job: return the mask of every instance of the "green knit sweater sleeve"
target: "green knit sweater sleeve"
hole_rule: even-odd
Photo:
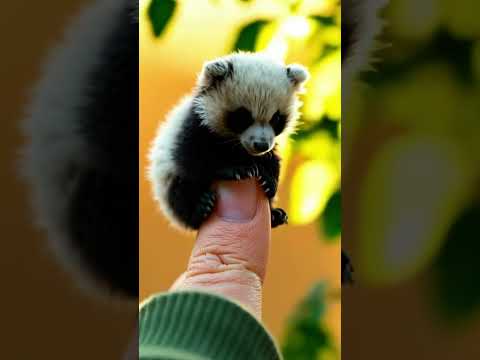
[[[200,292],[182,291],[156,295],[148,299],[140,305],[139,326],[139,350],[140,360],[154,359],[189,360],[203,360],[272,359],[282,358],[272,337],[256,318],[237,304],[217,295]]]

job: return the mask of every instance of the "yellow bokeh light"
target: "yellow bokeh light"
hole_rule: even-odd
[[[328,56],[312,69],[312,75],[311,79],[307,85],[307,95],[303,112],[307,119],[311,119],[315,120],[321,118],[324,114],[328,115],[333,119],[339,119],[341,114],[341,55],[340,50]]]
[[[268,45],[264,51],[266,53],[270,56],[276,59],[283,60],[285,59],[288,51],[288,44],[286,40],[281,36],[279,35],[275,35]]]
[[[340,170],[340,162],[341,150],[340,143],[334,139],[326,132],[318,132],[309,138],[304,140],[300,143],[296,144],[298,153],[304,158],[316,160],[334,165]]]
[[[294,38],[304,38],[308,36],[311,31],[311,27],[306,17],[302,16],[290,16],[283,22],[281,28],[281,32],[286,36]]]
[[[262,35],[270,37],[267,46],[261,45],[256,50],[261,50],[273,57],[280,60],[285,61],[289,50],[289,40],[300,39],[306,38],[310,34],[311,30],[310,24],[306,18],[302,16],[290,16],[284,21],[273,27],[269,27]],[[266,41],[264,40],[258,43],[261,44]]]
[[[289,212],[291,223],[296,224],[307,224],[315,220],[324,209],[329,198],[338,185],[339,178],[338,171],[332,165],[318,161],[307,161],[298,167],[294,175],[292,180],[290,204],[291,208]]]

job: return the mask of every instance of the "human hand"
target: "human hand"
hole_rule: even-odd
[[[208,220],[203,224],[198,233],[196,241],[189,260],[186,272],[181,275],[172,286],[171,291],[196,290],[211,292],[221,295],[242,305],[259,319],[261,319],[262,287],[265,276],[269,250],[271,228],[270,223],[270,210],[268,201],[254,179],[239,181],[223,181],[218,183],[217,192],[218,198],[215,210]]]

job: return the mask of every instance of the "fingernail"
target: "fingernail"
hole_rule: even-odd
[[[223,181],[218,184],[217,195],[218,193],[217,213],[220,217],[226,220],[241,222],[251,220],[255,215],[257,207],[257,189],[253,180],[249,180],[245,181]]]

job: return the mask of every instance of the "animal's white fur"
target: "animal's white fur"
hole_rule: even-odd
[[[304,83],[308,78],[308,72],[306,71],[304,67],[298,64],[293,64],[288,66],[288,70],[287,75],[290,80],[293,81],[294,87],[298,86],[300,84]]]
[[[173,176],[177,175],[178,171],[172,156],[176,141],[178,138],[183,122],[188,115],[192,102],[192,97],[187,95],[167,116],[167,120],[163,122],[160,126],[156,137],[151,148],[149,156],[150,164],[148,171],[148,176],[153,185],[153,191],[155,200],[160,204],[160,208],[169,220],[172,225],[179,230],[183,230],[184,226],[179,223],[176,218],[167,201],[169,185]]]
[[[308,78],[308,72],[303,66],[296,64],[289,65],[290,69],[290,78],[287,74],[287,67],[283,64],[262,53],[235,53],[228,56],[205,63],[198,77],[197,84],[198,89],[208,86],[213,77],[222,76],[228,72],[228,61],[233,62],[234,76],[225,78],[215,91],[210,91],[195,98],[193,94],[185,97],[166,117],[165,121],[160,125],[157,135],[152,145],[149,155],[148,177],[152,183],[154,196],[164,214],[175,228],[185,230],[183,225],[178,222],[168,203],[168,191],[171,180],[179,171],[172,156],[181,127],[193,104],[203,124],[218,134],[229,134],[229,130],[224,125],[224,114],[241,106],[247,107],[251,112],[256,122],[251,127],[255,132],[255,126],[267,123],[278,109],[289,115],[287,126],[281,136],[287,135],[294,130],[299,113],[298,109],[302,104],[295,95],[304,91],[303,84]]]
[[[75,185],[75,180],[66,183],[68,173],[88,166],[89,155],[85,140],[76,132],[81,116],[78,110],[87,103],[87,78],[91,71],[101,60],[101,52],[122,10],[130,0],[97,0],[87,7],[75,18],[66,31],[62,40],[50,53],[43,67],[41,79],[33,90],[32,99],[27,111],[27,117],[21,125],[27,140],[21,156],[21,173],[30,185],[35,222],[46,230],[51,247],[64,267],[78,275],[80,287],[105,295],[105,284],[101,283],[87,268],[71,245],[67,229],[66,218],[71,190]]]
[[[274,147],[275,143],[275,136],[274,131],[271,126],[258,123],[255,123],[242,133],[240,137],[240,141],[245,148],[253,155],[261,155],[269,151]],[[256,153],[254,149],[254,143],[259,141],[269,143],[270,148],[262,153]]]

